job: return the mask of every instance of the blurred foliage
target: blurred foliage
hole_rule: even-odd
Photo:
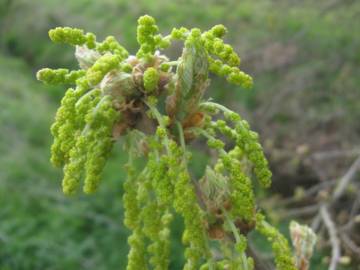
[[[137,18],[147,12],[156,18],[162,32],[167,33],[173,27],[179,26],[207,28],[222,22],[230,30],[227,38],[243,58],[243,68],[255,78],[255,87],[253,91],[237,91],[224,85],[222,80],[216,80],[210,95],[243,113],[253,116],[252,123],[273,146],[289,148],[292,152],[297,145],[305,143],[316,149],[333,145],[348,147],[359,142],[360,116],[360,32],[355,29],[360,23],[360,2],[348,0],[340,1],[242,0],[183,0],[169,1],[139,0],[135,2],[122,0],[91,1],[87,0],[68,1],[52,0],[0,0],[0,223],[0,269],[124,269],[127,251],[126,240],[127,232],[122,225],[122,165],[126,157],[119,148],[108,165],[100,191],[94,196],[65,197],[60,190],[60,172],[50,167],[49,160],[49,147],[51,140],[49,129],[58,102],[64,90],[59,88],[45,88],[35,80],[35,71],[43,66],[76,68],[73,59],[73,48],[53,44],[49,41],[47,33],[50,28],[57,26],[73,26],[97,33],[99,39],[113,33],[133,53],[136,47],[135,32]],[[179,269],[181,258],[176,257],[180,249],[179,235],[174,235],[173,262],[170,269]],[[196,152],[193,164],[194,175],[200,175],[207,156]],[[168,53],[175,58],[180,54],[179,48],[174,48]],[[320,264],[313,269],[325,269],[319,256],[314,259]],[[286,190],[294,189],[290,180]]]

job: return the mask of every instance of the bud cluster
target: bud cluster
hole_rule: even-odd
[[[246,255],[247,243],[247,233],[255,229],[269,238],[273,248],[278,270],[295,269],[295,262],[284,236],[263,220],[257,210],[252,180],[254,175],[263,188],[271,185],[271,173],[257,134],[250,130],[249,124],[236,113],[219,104],[204,101],[203,96],[210,82],[209,72],[226,77],[228,82],[247,88],[252,87],[252,78],[239,69],[240,59],[232,47],[224,42],[223,38],[227,31],[222,24],[203,32],[197,28],[189,29],[182,27],[171,31],[170,35],[162,36],[154,18],[147,15],[138,18],[137,39],[140,48],[135,55],[130,55],[124,47],[111,35],[101,42],[97,41],[95,35],[75,28],[58,27],[49,31],[51,40],[58,43],[66,43],[76,47],[75,56],[79,63],[80,70],[54,69],[44,68],[37,73],[37,78],[47,84],[60,84],[73,85],[65,93],[51,129],[54,140],[51,150],[51,161],[55,166],[63,167],[64,175],[62,186],[65,194],[75,194],[83,181],[84,193],[92,193],[98,189],[103,169],[117,139],[121,136],[130,159],[125,166],[128,178],[124,182],[124,225],[133,232],[128,239],[129,247],[127,270],[150,269],[170,269],[170,225],[175,211],[183,218],[184,226],[182,241],[185,246],[185,270],[234,269],[254,270],[254,260]],[[189,170],[191,141],[203,137],[207,138],[207,149],[214,149],[217,154],[216,162],[209,164],[200,180],[194,179]],[[184,41],[184,47],[180,58],[171,62],[161,51],[171,45],[174,40]],[[222,256],[214,256],[212,241],[218,242]],[[137,160],[142,160],[143,169],[137,168]],[[220,111],[223,118],[219,120]]]

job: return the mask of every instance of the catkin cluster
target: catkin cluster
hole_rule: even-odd
[[[114,143],[121,137],[130,159],[126,165],[127,178],[124,182],[123,202],[125,211],[124,224],[133,232],[129,238],[128,270],[151,269],[164,270],[170,268],[170,226],[174,213],[182,216],[184,224],[182,241],[185,246],[185,270],[211,269],[254,269],[254,260],[247,256],[247,234],[255,228],[272,242],[277,268],[283,270],[295,269],[295,261],[285,238],[258,213],[252,181],[256,178],[262,187],[269,187],[271,183],[271,173],[257,134],[250,129],[249,124],[236,113],[217,103],[205,101],[203,96],[210,83],[209,73],[224,77],[229,82],[247,89],[252,86],[252,78],[239,69],[240,59],[232,47],[224,42],[223,38],[227,31],[223,25],[218,25],[205,32],[198,29],[175,28],[166,37],[160,34],[154,18],[146,15],[138,18],[137,39],[140,48],[135,55],[130,55],[112,35],[99,43],[93,33],[85,33],[79,29],[59,27],[49,31],[50,39],[57,43],[65,43],[75,46],[75,56],[79,63],[79,70],[70,71],[66,69],[42,69],[37,74],[37,78],[47,84],[64,84],[70,86],[62,100],[51,129],[54,140],[51,150],[51,160],[54,165],[63,168],[64,176],[62,184],[64,193],[73,195],[82,186],[84,193],[96,192],[101,180],[101,175]],[[201,179],[194,179],[188,168],[191,161],[189,141],[206,139],[208,149],[215,149],[217,161],[208,165]],[[179,59],[171,60],[160,52],[171,45],[173,40],[184,41],[184,48]],[[220,249],[222,256],[215,255],[214,249]]]

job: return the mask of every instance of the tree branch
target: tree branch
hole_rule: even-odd
[[[341,256],[340,246],[339,239],[337,233],[336,226],[331,217],[327,208],[327,205],[322,205],[320,209],[320,214],[328,231],[332,247],[332,253],[331,260],[329,268],[329,270],[336,270],[337,266],[338,263]]]

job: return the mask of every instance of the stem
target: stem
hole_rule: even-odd
[[[192,130],[193,130],[200,133],[202,135],[206,138],[209,139],[216,139],[215,137],[210,134],[205,130],[198,128],[192,128]],[[227,155],[227,152],[223,149],[217,149],[221,155]]]
[[[341,254],[340,245],[337,231],[336,226],[333,221],[329,213],[326,205],[322,205],[320,209],[320,214],[322,218],[327,229],[332,247],[332,253],[331,260],[329,268],[329,270],[336,270]]]
[[[222,210],[224,213],[226,220],[226,221],[230,227],[231,230],[235,238],[236,243],[240,243],[241,241],[239,233],[235,225],[223,207]],[[243,270],[247,270],[249,269],[248,266],[247,258],[245,252],[241,252],[240,257],[242,263],[243,269]]]
[[[159,126],[167,130],[166,126],[164,122],[163,117],[159,111],[158,111],[156,107],[150,104],[144,100],[143,101],[149,108],[154,115],[159,124]],[[170,152],[169,149],[169,139],[167,134],[165,134],[164,141],[165,146],[168,153]]]
[[[178,129],[179,135],[179,137],[180,143],[183,149],[185,150],[185,142],[183,129],[181,124],[178,120],[176,123]]]
[[[220,110],[227,113],[233,113],[235,112],[222,105],[214,102],[211,102],[207,101],[209,102],[204,102],[200,104],[200,108],[203,104],[203,106],[211,106],[215,107]]]
[[[171,66],[176,66],[181,62],[179,61],[170,61],[168,62],[165,63]]]

